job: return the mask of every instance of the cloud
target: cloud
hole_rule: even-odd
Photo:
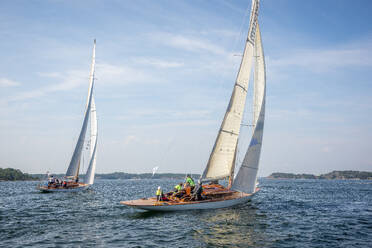
[[[20,83],[6,78],[0,78],[0,87],[13,87],[21,85]]]
[[[161,143],[160,140],[156,139],[141,138],[135,135],[129,135],[125,137],[123,142],[124,146],[133,145],[135,143],[139,143],[147,145],[152,145]]]
[[[129,120],[147,118],[158,118],[164,120],[174,119],[175,120],[203,120],[210,119],[211,117],[211,111],[209,110],[190,110],[182,111],[176,110],[156,109],[152,108],[150,109],[136,109],[129,112],[125,115],[123,116],[119,116],[115,119],[122,120]]]
[[[206,36],[216,35],[220,37],[231,38],[233,38],[239,35],[239,32],[236,30],[219,29],[216,29],[212,30],[204,30],[199,33]]]
[[[125,144],[123,145],[128,145],[135,142],[138,142],[139,139],[134,135],[129,135],[125,137],[123,143]]]
[[[164,60],[154,58],[150,58],[140,57],[139,58],[135,58],[134,61],[136,63],[144,65],[148,65],[153,66],[159,68],[175,68],[184,66],[184,63],[177,62]]]
[[[157,82],[164,81],[164,79],[160,79],[159,77],[155,77],[151,72],[142,70],[137,67],[134,67],[126,65],[117,65],[106,63],[102,63],[97,66],[96,71],[96,75],[98,78],[99,82],[102,82],[102,84],[121,84],[140,83]]]
[[[58,78],[62,76],[60,73],[56,72],[41,72],[37,73],[37,74],[42,77],[53,78]]]
[[[223,55],[227,54],[224,48],[215,44],[210,41],[185,35],[168,33],[152,33],[150,35],[154,41],[160,42],[168,46],[179,48],[189,51],[203,51],[208,52],[212,54]]]
[[[368,47],[352,48],[343,47],[338,49],[313,49],[297,50],[287,51],[287,54],[279,59],[275,59],[271,58],[268,61],[269,66],[274,67],[287,67],[291,66],[298,67],[302,67],[308,70],[320,73],[339,68],[343,67],[352,66],[372,66],[372,49]]]
[[[328,146],[324,146],[322,149],[322,152],[327,153],[329,153],[331,150],[332,149]]]
[[[19,93],[17,95],[13,96],[8,99],[10,101],[20,101],[34,98],[41,97],[50,93],[61,91],[67,91],[71,90],[80,86],[80,85],[87,84],[88,79],[86,71],[72,70],[65,73],[66,77],[62,79],[62,82],[45,86],[37,89]]]
[[[69,70],[65,72],[43,72],[37,73],[42,77],[52,78],[61,82],[57,83],[51,84],[40,88],[19,93],[8,98],[7,101],[21,101],[41,97],[56,92],[73,90],[81,86],[88,86],[89,78],[88,80],[89,71],[85,70]],[[143,71],[134,67],[123,65],[117,65],[106,63],[96,65],[96,76],[98,77],[99,83],[103,85],[112,84],[125,84],[141,82],[157,82],[161,80],[157,77],[152,76],[151,73]],[[8,81],[3,81],[8,83]]]

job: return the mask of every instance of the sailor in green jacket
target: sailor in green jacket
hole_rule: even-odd
[[[193,188],[195,187],[195,182],[194,181],[189,174],[187,174],[186,183],[188,183],[192,189]]]

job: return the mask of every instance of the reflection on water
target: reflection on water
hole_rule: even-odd
[[[162,212],[158,211],[154,211],[134,210],[134,211],[130,216],[129,214],[129,218],[136,219],[144,219],[156,217],[164,217],[165,215],[169,215],[173,213]]]
[[[194,238],[209,246],[230,246],[241,247],[251,246],[264,239],[264,233],[259,231],[260,221],[257,219],[261,217],[257,214],[257,210],[249,201],[249,203],[232,208],[205,211],[199,220],[205,224],[200,226],[203,228],[196,228]]]

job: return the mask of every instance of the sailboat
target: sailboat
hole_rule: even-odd
[[[179,198],[171,196],[168,201],[157,201],[155,197],[128,201],[122,201],[121,204],[136,208],[147,210],[162,211],[192,210],[199,209],[211,209],[228,207],[249,201],[258,190],[256,181],[262,144],[265,110],[266,80],[264,56],[261,37],[258,21],[258,16],[259,0],[252,0],[252,4],[249,29],[244,51],[238,74],[228,106],[214,145],[205,169],[200,179],[205,184],[202,186],[204,199],[194,201],[189,198]],[[253,134],[249,145],[237,175],[234,178],[238,143],[241,124],[243,117],[248,87],[253,60],[254,60],[253,110],[254,114],[253,119]],[[227,187],[221,185],[217,181],[228,178],[229,182]]]
[[[48,176],[48,181],[37,186],[38,189],[43,192],[66,192],[79,191],[87,189],[94,183],[94,179],[96,166],[97,133],[97,121],[95,101],[93,93],[95,68],[95,57],[96,39],[94,42],[92,60],[89,82],[88,94],[82,127],[69,165],[65,177],[62,179],[56,179]],[[88,127],[89,120],[90,118],[90,143],[89,141],[90,154],[89,165],[83,182],[79,182],[79,173],[85,138]]]

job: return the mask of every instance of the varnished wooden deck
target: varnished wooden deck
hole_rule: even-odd
[[[203,194],[207,199],[199,201],[185,201],[181,199],[177,198],[169,198],[169,201],[157,201],[156,197],[137,199],[138,200],[121,201],[120,203],[125,205],[134,207],[141,206],[158,206],[181,205],[188,205],[204,203],[211,202],[216,202],[220,201],[231,200],[249,196],[252,194],[248,194],[240,192],[230,190],[220,185],[204,185],[203,188]]]

